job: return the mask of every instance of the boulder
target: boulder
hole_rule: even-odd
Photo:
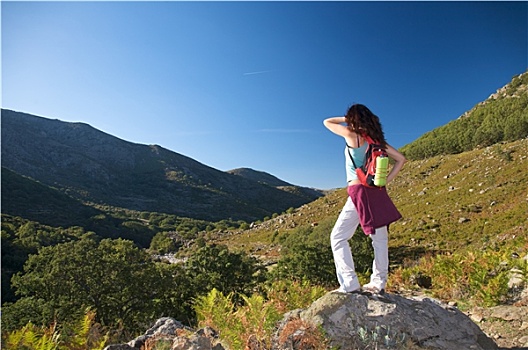
[[[115,344],[105,347],[104,350],[134,350],[147,348],[152,349],[158,348],[156,344],[160,343],[167,344],[171,350],[224,350],[223,346],[217,342],[218,335],[213,329],[206,327],[195,332],[190,328],[185,326],[175,319],[168,317],[164,317],[157,320],[153,326],[144,334],[125,344]]]
[[[413,297],[407,298],[394,294],[375,295],[350,293],[348,294],[331,292],[314,302],[309,308],[288,314],[279,327],[278,335],[292,318],[299,317],[305,324],[322,329],[329,340],[329,347],[342,349],[371,348],[382,349],[397,348],[413,342],[413,349],[430,349],[445,350],[460,349],[491,350],[498,349],[497,345],[467,316],[456,308],[427,297]],[[287,344],[276,344],[280,336],[275,336],[273,349],[295,349],[291,341]]]

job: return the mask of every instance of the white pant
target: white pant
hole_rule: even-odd
[[[335,263],[337,276],[340,286],[339,290],[346,293],[361,288],[356,273],[352,254],[348,240],[352,238],[359,224],[359,217],[356,209],[349,196],[332,230],[330,240]],[[370,284],[380,289],[384,289],[387,282],[388,268],[388,231],[386,226],[376,229],[375,235],[370,235],[374,251],[374,259],[372,267],[373,271],[370,280]]]

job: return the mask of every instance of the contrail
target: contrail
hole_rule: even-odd
[[[249,72],[243,73],[244,76],[250,75],[261,74],[271,72],[274,70],[263,70],[265,71],[261,71]]]
[[[259,132],[274,133],[308,133],[312,131],[313,130],[307,129],[261,129],[257,131]]]

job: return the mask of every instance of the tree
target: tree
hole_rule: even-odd
[[[156,289],[158,276],[155,265],[145,253],[140,250],[130,241],[119,239],[115,240],[105,239],[99,242],[94,234],[86,234],[79,240],[42,248],[37,254],[31,255],[24,266],[24,272],[14,276],[12,282],[17,294],[22,298],[14,304],[4,308],[2,322],[6,317],[7,329],[18,328],[37,317],[44,325],[54,321],[69,322],[82,316],[87,307],[96,311],[98,321],[103,325],[116,325],[120,323],[128,329],[133,330],[143,322],[151,319],[155,310],[153,306],[153,299],[160,291]],[[25,317],[18,318],[13,314],[20,316],[20,305],[33,308],[25,313]]]
[[[160,254],[164,254],[176,252],[179,248],[179,245],[175,241],[173,237],[176,233],[164,232],[158,232],[153,238],[150,245],[150,251],[159,253]]]
[[[454,154],[471,150],[477,147],[485,147],[503,141],[512,141],[528,137],[528,72],[516,77],[499,92],[482,103],[478,104],[465,115],[425,134],[410,144],[404,146],[399,150],[410,159],[416,160],[443,154]]]
[[[257,284],[265,279],[264,273],[264,269],[258,262],[256,258],[248,256],[244,253],[234,253],[229,251],[227,246],[222,245],[210,244],[198,249],[186,263],[186,269],[188,274],[194,285],[194,289],[198,295],[205,295],[214,288],[226,295],[232,292],[238,294],[243,294],[250,295],[252,290]]]
[[[166,316],[170,315],[172,317],[183,322],[186,322],[191,325],[195,323],[195,313],[193,309],[193,302],[197,294],[194,289],[193,282],[186,272],[185,267],[180,264],[170,264],[161,262],[155,264],[158,272],[159,278],[156,282],[156,288],[159,292],[154,299],[154,303],[157,317]]]

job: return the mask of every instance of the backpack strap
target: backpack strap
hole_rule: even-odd
[[[358,168],[355,162],[353,157],[350,152],[350,148],[347,143],[347,150],[350,158],[353,164],[355,170],[356,169]]]
[[[359,168],[358,167],[355,162],[350,152],[350,148],[352,148],[347,144],[346,143],[348,153],[351,160],[355,169]],[[362,135],[363,137],[366,141],[369,144],[373,143],[371,138],[365,135]],[[359,147],[359,135],[357,135],[357,143]],[[368,146],[367,149],[364,151],[367,152],[368,150]]]
[[[371,137],[366,134],[363,134],[362,136],[369,144],[373,144],[378,143],[374,141]]]

